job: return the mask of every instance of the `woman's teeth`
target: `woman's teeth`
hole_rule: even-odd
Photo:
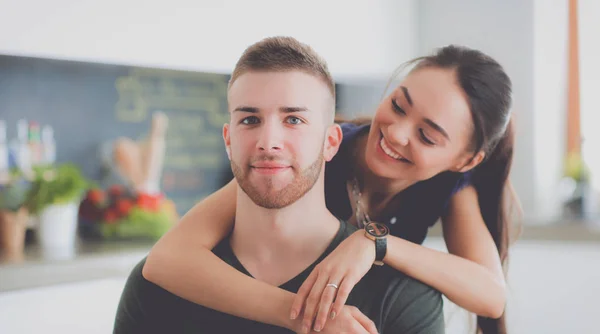
[[[396,160],[407,160],[402,157],[394,152],[391,148],[388,147],[383,137],[382,137],[380,141],[380,145],[382,149],[387,155]]]

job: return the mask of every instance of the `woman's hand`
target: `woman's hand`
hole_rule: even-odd
[[[310,329],[314,318],[315,322],[314,330],[319,331],[323,329],[329,313],[332,319],[339,315],[347,300],[349,294],[360,279],[368,272],[375,260],[375,245],[373,241],[365,237],[363,230],[358,230],[345,240],[319,264],[315,268],[300,288],[291,309],[291,318],[294,319],[303,312],[303,326]],[[331,306],[335,298],[335,304]],[[328,284],[335,284],[336,287]]]
[[[338,334],[342,333],[349,334],[379,334],[373,321],[366,316],[356,307],[343,305],[341,310],[335,318],[329,322],[326,328],[324,328],[319,332],[322,334]],[[308,328],[304,327],[299,333],[309,333]]]

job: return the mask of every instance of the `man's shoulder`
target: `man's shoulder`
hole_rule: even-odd
[[[342,230],[343,228],[342,235],[343,239],[345,239],[352,235],[352,234],[358,230],[359,230],[359,228],[351,224],[345,220],[340,219],[340,221],[342,225]]]
[[[143,275],[144,258],[132,270],[125,285],[117,311],[113,333],[212,333],[288,333],[285,329],[241,318],[200,305],[184,299],[147,280]],[[223,250],[215,246],[214,252],[228,251],[226,244]]]
[[[146,306],[150,307],[153,304],[158,304],[182,307],[187,305],[188,301],[170,292],[158,285],[146,279],[143,274],[143,269],[147,258],[143,257],[131,271],[125,284],[122,295],[122,302],[134,302],[133,304],[140,306]],[[143,301],[152,301],[151,304],[140,303]]]
[[[443,301],[441,293],[430,286],[424,283],[387,266],[380,267],[374,266],[367,273],[354,289],[354,299],[360,309],[364,308],[363,312],[367,312],[371,318],[375,317],[382,319],[380,332],[385,333],[403,332],[401,333],[437,334],[444,333]]]
[[[114,326],[114,333],[121,333],[138,332],[143,331],[149,328],[156,330],[168,329],[177,331],[180,321],[178,321],[184,312],[185,306],[184,300],[153,283],[147,280],[143,275],[143,269],[147,257],[143,257],[131,271],[127,279],[118,304]],[[155,317],[161,315],[163,321],[158,322]]]
[[[133,268],[130,273],[126,281],[125,286],[123,290],[123,296],[127,297],[131,296],[135,296],[142,293],[159,293],[163,292],[166,293],[167,291],[147,280],[143,275],[143,269],[147,259],[147,257],[143,257]]]
[[[435,289],[428,285],[388,266],[373,266],[363,278],[364,289],[369,287],[364,283],[379,282],[381,292],[385,292],[389,301],[393,302],[406,303],[420,296],[425,295],[436,303],[441,300],[441,293]]]

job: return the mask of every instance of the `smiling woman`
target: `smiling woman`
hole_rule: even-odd
[[[471,113],[468,102],[463,96],[462,90],[456,80],[455,71],[451,69],[425,68],[413,72],[382,102],[373,119],[368,141],[374,145],[367,145],[365,154],[368,167],[381,177],[398,180],[426,180],[443,171],[466,172],[479,164],[485,156],[485,152],[471,152],[467,149],[473,130]],[[388,183],[387,188],[394,185]],[[396,190],[388,193],[398,193]]]

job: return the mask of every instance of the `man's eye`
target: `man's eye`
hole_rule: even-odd
[[[292,116],[287,118],[287,122],[293,125],[297,125],[302,123],[302,121],[301,119],[297,117]]]
[[[258,118],[254,116],[244,118],[241,122],[241,124],[250,125],[257,124],[259,122]]]

